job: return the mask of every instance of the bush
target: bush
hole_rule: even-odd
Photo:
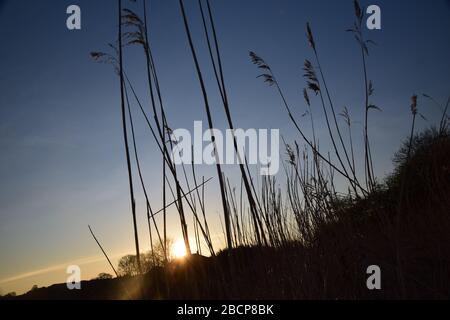
[[[101,273],[94,279],[97,280],[106,280],[111,279],[114,277],[110,274],[106,273]]]
[[[145,253],[140,255],[141,261],[142,273],[147,273],[151,271],[154,267],[162,267],[165,263],[164,250],[160,244],[154,247],[153,256],[151,252]],[[139,274],[136,256],[134,255],[126,255],[119,260],[118,268],[118,272],[119,276],[134,276]],[[171,258],[170,249],[172,245],[172,241],[168,239],[167,243],[168,253],[168,262],[170,262],[172,257]]]

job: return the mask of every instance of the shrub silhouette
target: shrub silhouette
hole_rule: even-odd
[[[114,277],[110,274],[106,273],[101,273],[94,279],[99,280],[106,280],[111,279]]]
[[[141,264],[142,272],[146,273],[150,272],[153,268],[157,267],[161,267],[166,265],[164,248],[160,243],[154,247],[153,252],[149,252],[141,255]],[[139,274],[139,269],[137,263],[137,259],[135,255],[126,255],[119,260],[118,267],[118,272],[119,276],[134,276]],[[169,262],[173,259],[169,251],[167,257],[167,262]],[[167,243],[169,249],[172,245],[172,241],[168,238]]]

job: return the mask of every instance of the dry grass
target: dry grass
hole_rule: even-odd
[[[306,25],[306,40],[312,49],[313,60],[305,59],[303,67],[306,84],[303,94],[312,129],[312,137],[307,136],[295,116],[274,71],[265,60],[252,51],[250,59],[262,73],[258,77],[274,89],[281,99],[287,115],[297,131],[301,142],[284,143],[287,158],[283,166],[286,178],[286,191],[282,192],[273,177],[264,178],[258,191],[246,162],[239,166],[241,181],[239,193],[223,174],[219,163],[216,167],[221,193],[227,250],[216,255],[209,232],[204,195],[205,180],[200,184],[193,164],[189,170],[175,166],[169,155],[174,146],[170,136],[171,131],[159,85],[158,76],[147,29],[147,10],[144,0],[143,19],[132,9],[120,10],[119,47],[113,54],[92,53],[95,60],[112,64],[121,79],[123,123],[133,212],[135,218],[130,159],[128,148],[127,124],[131,125],[133,147],[141,186],[145,194],[150,244],[154,256],[154,229],[165,257],[165,267],[159,266],[139,278],[144,298],[252,298],[299,299],[448,297],[450,285],[448,258],[450,254],[449,184],[450,142],[448,132],[448,101],[445,107],[440,106],[443,114],[438,131],[415,135],[416,116],[418,112],[417,95],[412,98],[412,126],[409,140],[397,156],[397,171],[383,183],[378,181],[374,174],[369,135],[369,111],[378,109],[371,101],[375,89],[368,77],[367,62],[370,40],[365,40],[362,30],[363,11],[358,2],[354,1],[356,23],[349,31],[355,36],[362,56],[364,99],[364,126],[362,136],[365,144],[360,156],[364,161],[364,168],[359,168],[354,164],[358,153],[353,144],[354,132],[349,108],[337,113],[319,56],[319,44],[310,25]],[[151,206],[139,160],[133,125],[132,107],[138,107],[148,126],[161,154],[164,222],[162,236]],[[204,244],[209,248],[211,259],[192,255],[184,265],[167,262],[166,207],[170,205],[166,189],[170,191],[179,216],[187,253],[191,252],[188,231],[188,222],[191,215],[197,248]],[[221,58],[218,36],[210,3],[199,0],[199,6],[207,47],[229,128],[234,128]],[[145,55],[148,84],[151,106],[143,105],[123,67],[123,37],[128,44],[141,46]],[[191,52],[204,102],[209,127],[213,129],[213,114],[209,104],[210,93],[206,88],[184,5],[180,0],[180,7]],[[383,269],[383,290],[379,292],[367,291],[365,269],[372,264],[378,264]],[[314,131],[318,124],[326,127],[332,147],[331,152],[321,150]],[[326,123],[316,123],[311,111],[317,96]],[[348,191],[336,190],[335,175],[341,175],[347,182]],[[343,119],[348,130],[348,141],[338,121],[339,114]],[[365,183],[360,181],[358,172],[364,172]],[[153,117],[148,116],[146,108],[153,113]],[[134,100],[128,98],[130,89]],[[124,113],[128,106],[128,118]],[[423,96],[434,101],[429,95]],[[137,253],[139,244],[136,237]]]

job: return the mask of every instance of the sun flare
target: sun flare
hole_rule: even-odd
[[[176,258],[182,258],[186,256],[186,250],[184,242],[182,239],[179,239],[173,244],[172,249],[173,256]]]

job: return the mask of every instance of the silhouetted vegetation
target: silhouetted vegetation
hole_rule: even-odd
[[[375,97],[375,84],[370,80],[367,62],[371,41],[364,38],[362,23],[365,10],[354,0],[355,23],[348,31],[355,37],[361,56],[363,101],[361,106],[364,116],[362,133],[354,131],[350,108],[346,107],[339,113],[320,59],[320,41],[309,22],[306,27],[306,39],[311,49],[312,58],[303,62],[305,115],[309,115],[312,137],[308,136],[304,123],[300,123],[270,64],[255,52],[250,52],[251,62],[262,72],[258,77],[271,87],[281,99],[283,109],[299,136],[299,141],[284,142],[287,157],[283,165],[287,187],[282,191],[274,177],[264,177],[258,187],[246,162],[238,167],[241,181],[239,196],[219,164],[215,166],[219,183],[226,244],[226,250],[219,252],[213,246],[209,229],[204,195],[207,179],[197,176],[195,165],[177,167],[170,156],[176,144],[173,138],[149,38],[147,9],[145,0],[141,9],[132,0],[127,7],[118,0],[119,14],[118,40],[110,46],[112,53],[94,52],[90,56],[96,61],[112,65],[120,80],[122,123],[129,181],[136,254],[123,257],[118,264],[117,278],[101,277],[84,285],[82,292],[61,292],[62,286],[30,291],[24,298],[37,299],[54,297],[72,299],[200,299],[346,299],[369,298],[444,298],[450,296],[450,199],[450,141],[447,112],[450,99],[443,107],[439,128],[416,133],[420,100],[416,94],[411,99],[412,122],[410,135],[394,158],[395,170],[384,182],[375,176],[370,135],[370,112],[380,110],[372,101]],[[162,157],[162,210],[155,212],[152,207],[145,177],[141,167],[133,119],[135,110],[143,117]],[[198,0],[199,9],[210,60],[229,128],[234,129],[219,45],[219,31],[214,23],[214,12],[209,0]],[[131,45],[139,45],[145,57],[145,69],[150,104],[146,106],[137,94],[124,66],[126,48]],[[186,35],[203,99],[209,127],[213,128],[214,113],[209,103],[212,93],[205,87],[201,62],[195,46],[183,0],[179,0]],[[176,205],[187,254],[185,259],[171,260],[166,228],[166,207]],[[136,174],[145,197],[145,211],[148,225],[150,253],[140,253],[133,184]],[[382,291],[369,291],[366,285],[366,268],[371,265],[379,265],[382,271]],[[332,148],[331,152],[320,147],[315,130],[320,125],[326,129]],[[355,161],[358,151],[353,143],[356,138],[361,138],[364,146],[359,155],[365,164],[360,168]],[[199,254],[193,254],[189,240],[190,220]],[[319,123],[311,110],[318,103],[325,123]],[[347,188],[336,188],[336,176],[343,178]],[[422,95],[427,102],[439,104],[430,95]],[[155,218],[159,214],[163,215],[162,231]],[[209,257],[202,257],[201,247],[207,247]],[[338,115],[344,120],[345,131],[338,120]],[[109,262],[108,256],[92,233]]]
[[[110,274],[106,273],[101,273],[94,279],[97,280],[106,280],[111,279],[114,277]]]

